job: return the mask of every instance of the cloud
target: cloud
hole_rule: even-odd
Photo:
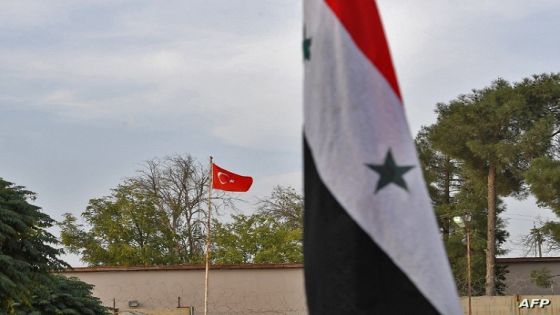
[[[55,13],[56,9],[55,5],[39,1],[27,1],[23,0],[21,1],[4,1],[0,2],[0,27],[3,29],[17,30],[33,28],[46,24]]]
[[[244,195],[243,198],[249,202],[249,204],[253,204],[257,200],[265,198],[270,195],[274,187],[277,186],[291,187],[295,189],[300,193],[303,193],[303,173],[300,171],[295,171],[293,172],[288,172],[272,174],[265,176],[259,177],[255,177],[255,181],[252,187],[245,197]]]
[[[518,80],[533,73],[555,71],[560,65],[552,51],[558,51],[558,44],[549,39],[554,37],[553,30],[560,26],[557,17],[550,13],[557,11],[558,5],[555,1],[525,1],[517,0],[506,4],[494,1],[484,1],[452,2],[441,0],[424,1],[420,2],[380,0],[379,4],[401,85],[410,122],[414,132],[422,125],[435,121],[434,106],[437,102],[445,102],[474,88],[482,88],[500,76],[510,80]]]
[[[0,1],[0,122],[0,146],[4,147],[3,163],[9,166],[3,174],[37,190],[48,209],[82,209],[88,197],[100,195],[133,171],[132,165],[147,158],[186,151],[203,156],[209,152],[228,162],[244,161],[241,169],[255,171],[254,196],[267,196],[275,184],[301,187],[301,165],[302,83],[301,40],[301,1],[172,0],[163,5],[155,2],[62,0],[55,2],[23,1]],[[413,133],[421,126],[435,121],[434,104],[484,86],[500,76],[513,81],[532,73],[555,71],[560,68],[556,31],[560,25],[557,0],[514,0],[507,2],[480,0],[458,2],[441,0],[414,1],[404,0],[378,0],[392,51]]]
[[[260,12],[226,12],[218,10],[217,15],[226,18],[220,23],[211,24],[192,12],[181,15],[182,6],[174,9],[157,7],[147,4],[134,7],[117,7],[110,13],[104,4],[95,6],[95,11],[102,13],[98,19],[107,25],[97,25],[86,19],[85,23],[89,27],[71,31],[56,30],[56,23],[45,31],[54,39],[49,42],[38,42],[36,48],[29,44],[8,45],[0,49],[0,71],[10,74],[10,83],[0,81],[0,86],[5,98],[18,101],[5,103],[1,106],[25,106],[56,114],[61,118],[85,124],[120,124],[126,120],[128,126],[157,128],[153,118],[169,122],[161,127],[197,128],[200,124],[184,125],[193,121],[179,121],[176,117],[196,117],[196,121],[203,121],[212,135],[225,143],[254,149],[287,150],[300,138],[301,120],[301,77],[299,51],[299,22],[285,27],[286,21],[268,21],[271,29],[253,29],[249,32],[241,32],[253,24],[263,22],[260,18],[247,21],[239,20],[245,15],[264,14]],[[64,15],[70,22],[82,15],[85,4],[62,7],[58,16],[54,13],[53,21]],[[42,36],[41,30],[25,34],[33,39]],[[22,15],[21,23],[13,23],[12,27],[25,24],[26,16]],[[209,3],[210,7],[219,7],[218,3]]]

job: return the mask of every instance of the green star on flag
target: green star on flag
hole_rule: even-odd
[[[311,56],[311,52],[310,50],[312,42],[312,40],[310,36],[309,39],[306,35],[306,32],[304,27],[304,33],[303,48],[303,52],[304,60],[310,60]]]
[[[415,166],[398,166],[395,161],[392,154],[391,150],[389,150],[385,158],[384,164],[366,164],[370,169],[378,173],[380,176],[375,192],[376,193],[383,188],[391,183],[392,183],[408,191],[406,183],[404,179],[403,180],[403,175]]]
[[[376,0],[317,0],[304,2],[304,19],[300,45],[304,77],[303,109],[305,217],[305,278],[307,307],[310,315],[335,314],[434,314],[463,315],[456,288],[435,215],[407,122],[403,101]],[[386,287],[391,290],[379,290]]]

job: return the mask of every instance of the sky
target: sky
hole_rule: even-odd
[[[249,206],[269,193],[274,185],[288,185],[302,190],[302,68],[301,43],[303,26],[301,1],[274,0],[105,1],[0,1],[0,177],[26,187],[39,195],[35,202],[57,221],[65,211],[78,215],[85,209],[89,199],[107,195],[123,178],[134,175],[144,161],[172,154],[190,154],[204,164],[211,154],[219,166],[254,177],[255,183],[250,193],[243,196]],[[422,126],[435,123],[434,104],[448,101],[475,88],[483,88],[499,77],[515,82],[534,73],[558,72],[560,47],[556,34],[560,26],[560,2],[549,0],[499,2],[495,1],[378,0],[413,136]],[[522,255],[518,239],[529,232],[535,220],[555,217],[549,210],[538,208],[532,198],[521,202],[507,198],[508,210],[501,216],[508,221],[510,257]],[[79,258],[66,256],[71,265],[80,265]]]

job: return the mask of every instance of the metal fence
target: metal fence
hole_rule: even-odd
[[[560,315],[560,295],[517,295],[515,296],[486,296],[472,297],[472,315],[549,315],[556,314]],[[461,302],[465,315],[468,315],[468,297],[462,297]]]
[[[143,309],[139,308],[135,309],[116,310],[111,313],[117,315],[194,315],[195,313],[192,308],[179,308],[171,309],[173,308],[150,309]]]

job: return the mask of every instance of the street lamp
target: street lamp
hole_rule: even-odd
[[[470,214],[467,213],[466,215],[453,217],[454,223],[460,227],[465,229],[467,248],[467,273],[468,295],[468,315],[472,315],[471,306],[472,287],[471,282],[471,261],[470,238],[470,223],[472,218]]]

